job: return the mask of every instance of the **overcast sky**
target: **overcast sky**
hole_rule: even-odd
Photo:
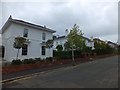
[[[114,42],[117,42],[118,38],[118,0],[61,0],[45,0],[45,2],[41,1],[33,2],[37,0],[32,0],[34,1],[30,2],[24,0],[24,2],[8,2],[8,0],[6,0],[1,2],[0,4],[0,8],[2,7],[1,12],[2,10],[2,18],[0,17],[1,20],[0,21],[1,22],[0,27],[0,29],[11,14],[13,18],[18,19],[24,20],[32,23],[44,26],[45,25],[49,28],[56,30],[56,35],[64,35],[65,33],[65,29],[69,29],[70,30],[73,26],[75,24],[79,25],[80,28],[84,34],[84,35],[88,37],[88,38],[92,36],[95,37],[105,40],[110,40]],[[2,19],[2,23],[1,21]]]

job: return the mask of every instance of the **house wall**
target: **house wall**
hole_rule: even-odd
[[[61,39],[55,39],[54,42],[53,46],[54,44],[53,49],[56,50],[56,46],[59,44],[63,46],[63,51],[65,47],[64,46],[64,45],[67,40],[67,38],[59,38]],[[94,42],[92,42],[92,43],[87,40],[85,40],[85,45],[89,47],[92,47],[90,46],[94,47]],[[57,42],[59,43],[56,43]]]
[[[52,47],[50,50],[46,48],[46,55],[41,55],[41,51],[42,35],[43,32],[46,33],[46,39],[45,41],[49,40],[47,39],[52,39],[53,36],[52,33],[45,31],[39,30],[25,26],[13,23],[13,25],[12,23],[6,31],[5,31],[3,35],[4,41],[3,40],[4,44],[3,44],[5,47],[5,55],[4,59],[9,61],[13,61],[11,60],[16,59],[17,51],[17,49],[13,48],[13,45],[15,37],[20,36],[24,37],[23,36],[23,33],[25,28],[28,29],[28,35],[27,40],[28,38],[31,42],[28,45],[28,54],[23,56],[24,55],[20,55],[22,54],[22,49],[20,49],[19,56],[18,58],[20,59],[31,58],[35,58],[39,57],[42,58],[51,57],[53,56],[53,52]]]
[[[107,44],[113,48],[117,47],[113,44],[109,44],[111,43]]]
[[[64,44],[66,43],[67,39],[65,38],[62,38],[54,40],[53,49],[56,50],[57,45],[62,45],[63,47],[63,51],[64,49]]]
[[[11,42],[12,38],[11,40],[12,37],[11,36],[12,30],[13,28],[11,24],[10,27],[6,29],[2,35],[2,44],[5,48],[4,59],[9,60],[10,57],[12,52],[10,51],[12,51],[11,48],[12,47],[14,46],[10,43],[13,43]],[[12,45],[12,46],[11,47],[11,45]]]
[[[91,42],[87,40],[85,40],[85,45],[89,47],[94,47],[94,42]]]

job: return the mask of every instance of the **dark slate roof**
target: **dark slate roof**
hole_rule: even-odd
[[[12,23],[15,23],[27,26],[33,28],[41,30],[46,31],[53,33],[57,31],[55,31],[50,29],[42,26],[30,23],[22,20],[12,19],[11,15],[9,18],[2,28],[2,34],[8,26]]]
[[[66,38],[66,36],[58,36],[60,37],[55,37],[54,40],[61,39],[62,38]]]
[[[108,44],[118,45],[117,44],[110,41],[108,41]]]
[[[89,41],[92,41],[90,39],[84,36],[82,36],[83,38]]]

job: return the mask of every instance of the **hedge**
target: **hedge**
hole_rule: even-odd
[[[72,51],[53,51],[53,57],[57,58],[58,59],[71,59],[72,57]],[[81,57],[81,51],[79,50],[75,50],[74,52],[74,56],[75,58],[80,57]]]
[[[21,60],[20,59],[16,60],[12,60],[12,63],[10,63],[14,65],[27,64],[33,64],[39,62],[43,62],[47,61],[48,62],[52,62],[53,58],[51,57],[47,57],[46,59],[36,58],[32,59],[34,58],[25,59]]]
[[[12,60],[12,64],[14,65],[18,65],[22,64],[22,62],[19,58],[18,60]]]

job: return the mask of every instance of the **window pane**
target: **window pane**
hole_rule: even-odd
[[[28,29],[24,29],[24,32],[23,37],[28,37]]]
[[[42,46],[42,53],[41,51],[42,55],[45,55],[46,51],[45,53],[46,49],[45,51],[45,46]]]
[[[27,48],[29,46],[25,44],[22,48],[22,55],[27,55]]]
[[[45,40],[46,36],[46,34],[44,33],[42,33],[42,40]]]

